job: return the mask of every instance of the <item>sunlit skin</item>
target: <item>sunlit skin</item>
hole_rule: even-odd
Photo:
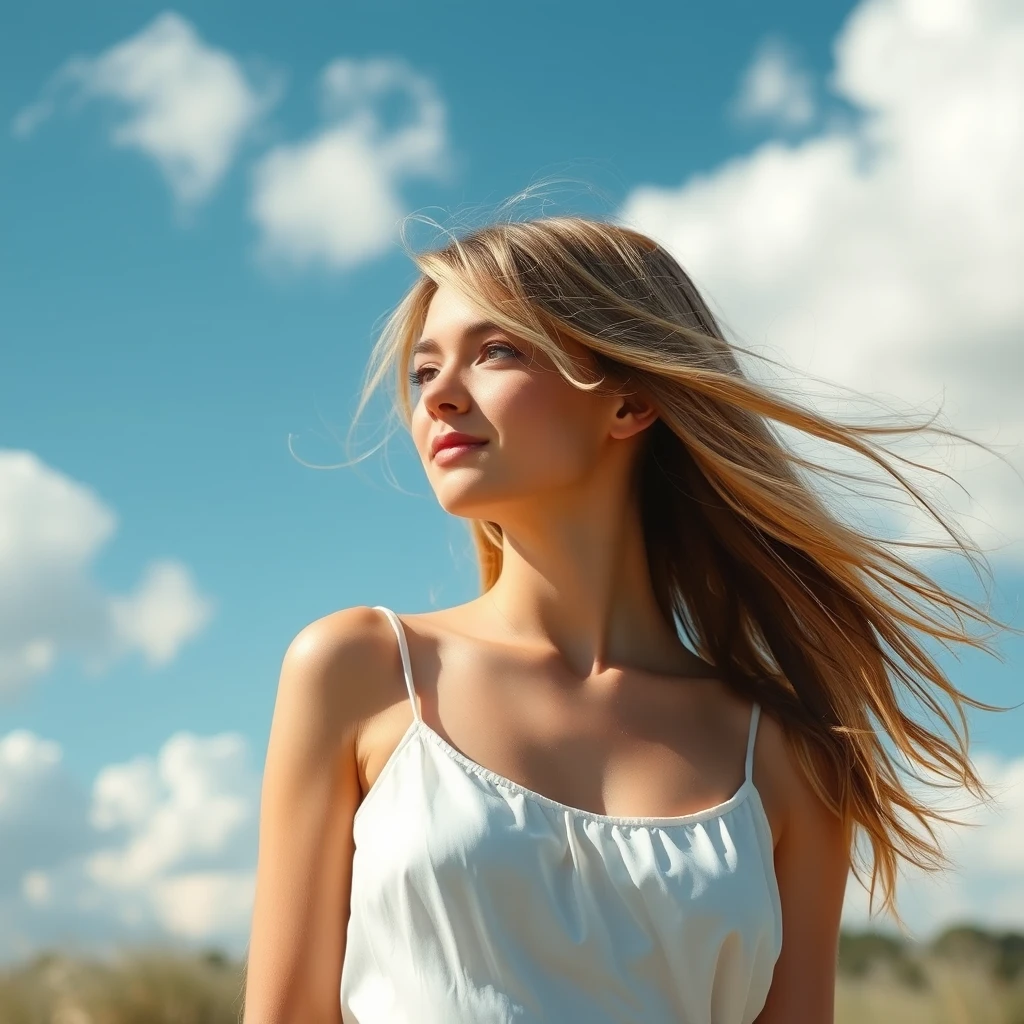
[[[638,508],[629,487],[630,470],[645,429],[655,420],[656,411],[636,397],[588,393],[567,382],[543,353],[500,330],[470,331],[483,317],[457,290],[440,286],[431,300],[420,337],[437,343],[437,351],[416,353],[410,367],[422,380],[412,418],[411,433],[437,500],[450,514],[498,522],[507,538],[502,576],[489,595],[521,636],[554,638],[582,675],[601,673],[609,664],[632,664],[666,672],[695,670],[705,666],[681,645],[656,608],[646,569]],[[429,452],[432,437],[452,429],[488,439],[488,444],[445,467],[434,463]]]
[[[430,484],[443,508],[457,516],[485,518],[502,526],[505,538],[502,573],[490,592],[451,611],[448,621],[478,636],[508,635],[505,626],[512,626],[522,646],[551,650],[599,697],[634,670],[707,680],[715,671],[684,646],[654,603],[631,472],[641,441],[657,413],[638,395],[584,393],[564,380],[547,358],[501,330],[470,331],[482,314],[456,290],[441,286],[431,300],[420,337],[437,343],[434,350],[415,354],[410,368],[422,378],[412,419],[412,435]],[[783,907],[783,947],[758,1024],[825,1024],[832,1021],[839,924],[849,867],[849,842],[838,822],[815,795],[790,756],[779,723],[764,714],[757,738],[754,775],[773,832],[775,869]],[[435,434],[452,429],[488,439],[488,444],[445,467],[432,462],[429,445]],[[736,702],[722,686],[722,709]],[[736,730],[742,729],[748,712],[744,708]],[[504,622],[495,626],[496,605]]]

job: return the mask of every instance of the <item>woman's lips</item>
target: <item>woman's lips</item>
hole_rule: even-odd
[[[456,461],[466,455],[486,445],[487,441],[483,441],[470,444],[465,443],[439,448],[434,457],[434,461],[443,465]]]

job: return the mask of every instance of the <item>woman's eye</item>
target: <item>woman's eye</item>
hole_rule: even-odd
[[[425,375],[436,371],[436,367],[424,367],[409,372],[408,377],[410,385],[417,388],[422,387],[426,380]],[[513,357],[518,358],[519,354],[517,350],[510,344],[506,342],[493,342],[485,346],[485,352],[489,354],[493,350],[503,350],[508,353],[511,353]]]
[[[427,367],[417,370],[413,370],[408,373],[408,378],[410,385],[417,388],[422,387],[424,381],[422,376],[433,368]]]
[[[487,346],[487,351],[494,349],[502,349],[513,354],[513,356],[519,356],[517,351],[511,344],[504,342],[496,342]]]

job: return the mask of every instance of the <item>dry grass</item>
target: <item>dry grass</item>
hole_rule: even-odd
[[[838,979],[835,1024],[971,1024],[1024,1024],[1024,985],[1000,982],[979,966],[953,965],[937,960],[924,960],[926,983],[921,987],[913,987],[881,971],[875,977],[851,978],[840,975]]]
[[[1016,933],[991,933],[968,925],[948,929],[928,945],[914,945],[878,933],[844,934],[841,943],[835,1024],[859,1024],[863,1022],[914,1024],[1024,1024],[1024,936]]]
[[[154,949],[128,952],[113,960],[89,960],[48,953],[0,974],[0,1024],[239,1024],[242,1014],[242,965],[218,954],[186,955]]]
[[[995,935],[971,928],[951,929],[928,946],[912,946],[879,934],[844,934],[840,953],[835,1024],[1024,1024],[1024,935]],[[43,954],[26,963],[0,971],[0,1024],[240,1024],[243,1004],[243,965],[215,953],[188,956],[157,949],[128,951],[115,960],[91,960],[54,953]]]

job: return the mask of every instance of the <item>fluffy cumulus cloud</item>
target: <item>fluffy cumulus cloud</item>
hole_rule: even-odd
[[[658,238],[679,258],[718,312],[731,339],[796,369],[806,384],[808,374],[881,397],[887,406],[922,417],[942,406],[941,421],[993,447],[1006,461],[972,446],[943,444],[895,449],[955,475],[966,491],[925,472],[909,475],[980,544],[1007,560],[1024,561],[1021,472],[1024,468],[1024,288],[1024,49],[1024,7],[1004,0],[866,0],[853,10],[836,40],[832,89],[856,114],[830,117],[828,127],[792,145],[774,139],[676,188],[638,187],[626,199],[619,219]],[[895,522],[900,535],[931,541],[938,535],[924,518],[907,508]],[[804,394],[836,411],[826,385],[817,380]],[[764,87],[762,109],[786,89]],[[765,372],[754,359],[746,361],[754,375]]]
[[[404,211],[401,187],[410,178],[444,176],[448,169],[446,111],[431,81],[399,59],[338,60],[323,70],[320,85],[323,125],[314,135],[300,142],[277,146],[265,154],[254,167],[250,213],[260,232],[260,255],[267,262],[297,266],[319,264],[341,271],[382,254],[396,237],[396,229]],[[398,108],[397,117],[384,116]]]
[[[66,100],[77,106],[84,100],[97,99],[115,102],[125,115],[112,128],[110,138],[113,145],[135,149],[155,161],[181,204],[193,204],[205,198],[220,181],[247,134],[280,96],[280,79],[264,74],[258,83],[229,52],[207,45],[189,22],[174,12],[163,12],[137,34],[118,43],[96,56],[76,56],[65,63],[50,79],[38,100],[18,113],[12,125],[15,135],[27,137]]]
[[[733,115],[740,120],[762,119],[775,122],[787,127],[800,127],[809,123],[816,113],[811,77],[799,68],[795,55],[784,40],[776,36],[770,36],[761,43],[750,66],[745,73],[739,92],[733,105]]]
[[[102,769],[88,794],[71,783],[62,765],[59,745],[21,729],[0,738],[0,920],[0,959],[18,959],[55,941],[88,949],[156,939],[171,940],[186,946],[216,945],[239,954],[247,938],[252,903],[258,822],[258,777],[251,767],[245,740],[233,733],[204,737],[182,732],[170,737],[155,758],[143,757]]]
[[[77,657],[89,674],[96,674],[130,653],[139,653],[153,669],[169,662],[182,646],[204,628],[214,613],[213,601],[199,592],[187,567],[170,558],[151,562],[136,588],[126,595],[106,594],[89,578],[90,564],[117,529],[117,517],[90,489],[46,465],[28,451],[0,450],[0,693],[13,691],[51,669],[61,655]]]
[[[940,845],[952,862],[952,870],[935,874],[911,868],[902,869],[897,894],[900,915],[914,934],[925,939],[942,927],[964,922],[981,923],[994,928],[1024,930],[1024,758],[1004,759],[982,752],[974,757],[975,765],[996,801],[992,804],[966,805],[963,794],[952,799],[919,786],[919,795],[964,823],[963,827],[941,824],[936,829]],[[869,917],[867,891],[850,877],[843,917],[844,925],[855,929],[889,923],[887,917]]]

